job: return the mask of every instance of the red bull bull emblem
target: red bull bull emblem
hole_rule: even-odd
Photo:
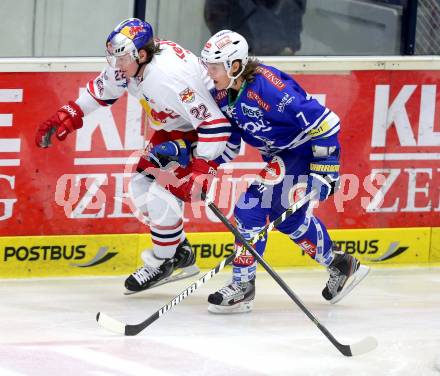
[[[187,103],[192,103],[195,99],[195,94],[190,88],[186,88],[186,89],[179,93],[179,95],[181,99],[182,102]]]
[[[151,117],[155,122],[166,123],[167,121],[167,119],[175,119],[179,117],[180,116],[173,111],[169,109],[165,109],[165,111],[160,111],[158,112],[153,109],[151,111]]]
[[[125,26],[125,27],[121,29],[120,33],[131,39],[133,39],[139,32],[143,30],[143,27],[141,26]]]

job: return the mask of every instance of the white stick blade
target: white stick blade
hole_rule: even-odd
[[[352,345],[350,345],[350,348],[353,356],[364,354],[373,350],[378,346],[378,344],[377,340],[373,337],[367,337],[359,342]]]
[[[125,324],[105,314],[106,313],[99,312],[97,316],[97,321],[100,326],[110,331],[120,334],[125,334]]]

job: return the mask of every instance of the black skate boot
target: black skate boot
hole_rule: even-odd
[[[173,263],[175,271],[172,276],[169,277],[163,282],[161,284],[169,282],[175,281],[193,276],[199,274],[200,270],[195,263],[195,255],[189,242],[186,238],[179,245],[176,250],[175,255],[173,259]]]
[[[172,274],[174,270],[174,259],[157,259],[151,250],[149,258],[149,263],[138,269],[125,280],[125,288],[128,290],[124,293],[127,295],[139,292],[156,286],[160,282],[164,280]]]
[[[208,296],[208,301],[210,304],[207,310],[212,313],[226,314],[250,312],[253,306],[253,302],[255,295],[255,278],[247,282],[232,282],[214,293]]]
[[[339,301],[344,297],[359,283],[366,277],[370,269],[369,267],[360,264],[360,262],[354,257],[340,251],[334,251],[334,260],[328,268],[330,276],[326,285],[322,292],[323,297],[331,303],[333,304]],[[348,280],[351,282],[347,284]]]
[[[128,277],[125,282],[125,286],[127,290],[125,293],[127,295],[153,288],[171,282],[190,277],[199,273],[199,269],[195,264],[195,255],[188,240],[186,239],[178,245],[174,258],[160,259],[156,258],[152,250],[147,250],[142,253],[142,258],[145,265],[137,270]]]
[[[195,255],[189,242],[186,238],[178,245],[174,258],[174,265],[176,269],[179,268],[185,268],[195,264]]]

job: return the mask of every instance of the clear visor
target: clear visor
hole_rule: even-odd
[[[211,74],[218,75],[216,74],[227,72],[223,63],[205,63],[205,65],[207,69],[209,74]]]
[[[106,58],[109,65],[113,68],[119,68],[124,67],[130,64],[136,60],[135,55],[134,57],[133,51],[128,51],[122,54],[115,55],[113,52],[113,49],[110,43],[109,43],[106,50]]]

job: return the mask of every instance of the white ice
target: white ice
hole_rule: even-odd
[[[356,375],[440,376],[440,371],[435,368],[435,360],[440,361],[440,268],[413,268],[409,269],[376,269],[348,296],[336,305],[330,305],[321,298],[320,292],[326,281],[326,273],[322,270],[281,270],[280,275],[340,343],[351,344],[367,336],[375,336],[380,346],[370,353],[352,358],[344,357],[264,271],[258,271],[257,292],[253,313],[221,316],[208,313],[206,299],[209,293],[222,286],[229,276],[229,271],[217,276],[134,338],[125,337],[108,332],[96,324],[95,315],[99,310],[127,323],[138,323],[152,314],[190,284],[191,280],[184,280],[132,296],[123,296],[123,278],[4,280],[0,280],[0,376],[136,375],[166,376],[171,375],[236,375],[241,376],[278,375],[322,375],[328,376]]]

